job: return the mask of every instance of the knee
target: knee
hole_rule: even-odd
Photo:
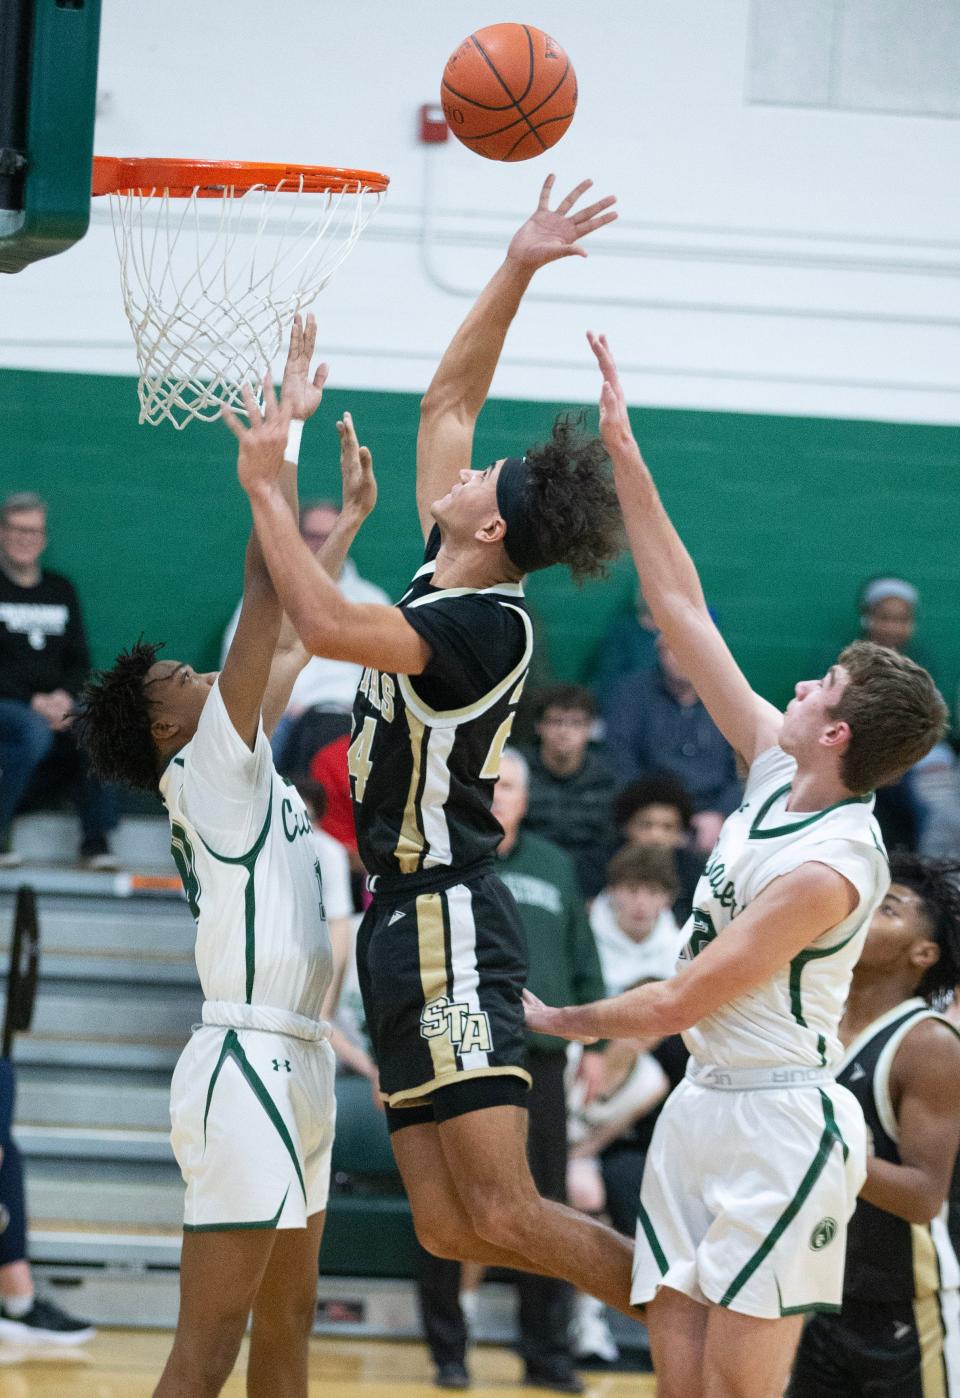
[[[457,1229],[451,1226],[447,1220],[435,1218],[419,1219],[414,1215],[414,1225],[417,1239],[425,1250],[434,1256],[443,1259],[458,1261],[470,1260],[465,1247],[466,1240],[463,1228]]]
[[[280,1346],[286,1348],[310,1335],[316,1315],[316,1291],[292,1293],[270,1303],[259,1301],[253,1307],[253,1334],[258,1345]]]
[[[526,1230],[526,1210],[513,1200],[492,1198],[484,1193],[465,1201],[472,1229],[485,1243],[502,1250],[515,1251]]]
[[[175,1347],[176,1367],[193,1387],[189,1390],[200,1398],[219,1394],[234,1368],[246,1324],[246,1316],[225,1318],[218,1323],[212,1322],[197,1336],[179,1336]]]

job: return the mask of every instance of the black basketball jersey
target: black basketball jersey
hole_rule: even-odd
[[[948,1224],[949,1201],[930,1224],[913,1224],[860,1199],[848,1228],[844,1300],[883,1304],[911,1303],[960,1284],[960,1267],[950,1236]],[[870,1025],[848,1048],[836,1079],[860,1101],[877,1158],[899,1165],[898,1128],[889,1090],[889,1076],[894,1057],[905,1035],[921,1020],[936,1016],[923,999],[913,998],[895,1007]]]
[[[398,604],[407,621],[430,644],[431,660],[418,676],[395,675],[365,668],[357,691],[348,761],[360,855],[369,874],[387,877],[466,868],[494,854],[503,832],[491,811],[492,793],[532,656],[533,632],[520,583],[505,583],[486,589],[437,589],[432,582],[441,535],[434,527],[427,544],[424,562]]]

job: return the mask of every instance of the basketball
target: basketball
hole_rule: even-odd
[[[564,50],[550,36],[533,26],[504,22],[475,31],[458,47],[445,65],[441,89],[442,108],[451,131],[467,148],[488,159],[512,162],[533,158],[553,146],[563,135],[573,119],[578,96],[575,72]]]

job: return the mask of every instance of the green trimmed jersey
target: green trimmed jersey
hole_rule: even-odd
[[[851,978],[871,919],[890,886],[889,868],[878,825],[873,817],[873,795],[850,798],[818,812],[799,812],[786,809],[797,763],[778,746],[761,754],[752,764],[741,806],[727,818],[697,886],[682,959],[691,961],[775,880],[810,862],[822,863],[842,874],[860,894],[857,906],[845,920],[812,942],[773,978],[722,1006],[684,1033],[684,1041],[698,1065],[724,1067],[835,1066],[843,1052],[837,1033]]]
[[[193,739],[168,763],[159,787],[171,821],[171,848],[197,928],[196,961],[205,1000],[291,1011],[317,1022],[331,975],[331,953],[322,896],[321,878],[309,815],[297,791],[276,773],[270,746],[261,723],[252,751],[240,737],[229,719],[217,682],[211,689]]]

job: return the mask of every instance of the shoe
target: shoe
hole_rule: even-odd
[[[21,867],[24,861],[22,854],[18,851],[13,849],[0,851],[0,869],[9,869]]]
[[[93,1338],[97,1331],[89,1322],[72,1317],[52,1301],[37,1296],[32,1307],[24,1316],[14,1319],[0,1305],[0,1340],[8,1340],[24,1345],[43,1343],[65,1346],[83,1343]]]
[[[570,1329],[570,1346],[575,1359],[583,1361],[595,1361],[611,1365],[619,1360],[619,1350],[613,1339],[606,1316],[606,1308],[603,1302],[579,1292],[575,1298]]]
[[[91,871],[112,872],[119,868],[119,860],[111,852],[104,836],[86,838],[81,845],[79,855],[79,861],[84,868]]]
[[[449,1362],[438,1366],[435,1375],[434,1382],[437,1387],[448,1389],[464,1390],[471,1386],[471,1381],[469,1373],[465,1365],[459,1362]]]
[[[579,1378],[568,1361],[556,1360],[550,1363],[527,1365],[524,1380],[524,1386],[545,1389],[555,1392],[571,1394],[583,1394],[586,1387]]]
[[[459,1303],[466,1327],[469,1335],[473,1335],[476,1329],[479,1307],[479,1289],[473,1289],[459,1292]]]

